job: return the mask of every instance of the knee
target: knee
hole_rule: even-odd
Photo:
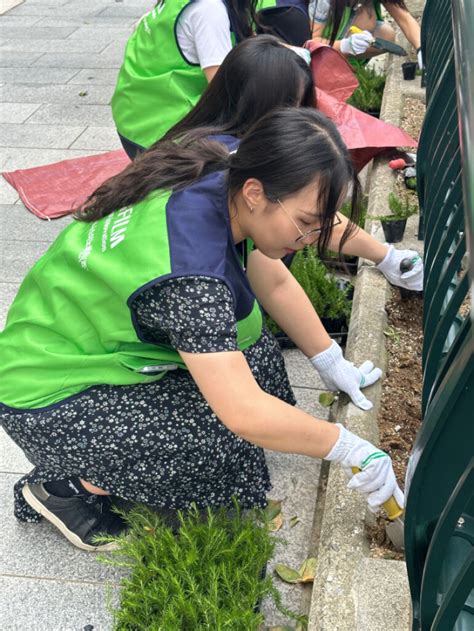
[[[374,33],[375,36],[388,40],[393,42],[395,39],[395,32],[391,26],[387,24],[381,24],[383,25],[378,25]]]

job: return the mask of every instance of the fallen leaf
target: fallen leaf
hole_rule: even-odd
[[[288,583],[298,583],[301,577],[299,572],[283,564],[275,564],[275,571],[282,580]]]
[[[324,392],[319,395],[319,402],[322,406],[326,407],[330,407],[332,405],[336,398],[334,393],[332,392]]]
[[[277,500],[269,499],[266,507],[264,510],[264,515],[268,521],[273,521],[277,515],[281,513],[282,500]]]
[[[300,568],[299,572],[300,578],[300,582],[305,583],[313,582],[314,580],[316,570],[317,560],[316,558],[307,558],[304,562]]]
[[[81,91],[80,93],[79,91],[79,96],[83,97],[88,95],[88,92],[86,91]]]
[[[292,516],[289,521],[290,527],[291,528],[295,527],[300,521],[298,517],[296,516]]]
[[[268,522],[268,530],[271,532],[275,532],[281,529],[281,528],[283,524],[283,518],[280,512],[275,518]]]

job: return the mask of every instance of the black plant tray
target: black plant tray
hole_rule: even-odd
[[[351,276],[357,275],[358,265],[359,258],[355,256],[344,256],[345,267],[342,261],[337,258],[329,258],[322,261],[327,268],[337,272],[346,273],[348,272]]]

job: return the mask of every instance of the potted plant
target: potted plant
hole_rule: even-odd
[[[325,258],[324,257],[323,262],[329,269],[334,270],[354,276],[357,275],[359,257],[355,256],[342,254],[340,255],[335,252],[328,251]],[[364,229],[367,210],[368,201],[365,195],[361,200],[358,211],[357,225]],[[346,217],[350,219],[351,215],[351,201],[346,201],[342,206],[339,212]]]
[[[409,196],[400,197],[391,191],[388,198],[389,207],[391,214],[379,216],[373,218],[381,221],[386,241],[389,243],[398,243],[403,239],[407,218],[418,212],[417,205],[411,203]]]
[[[374,69],[365,65],[360,65],[356,67],[355,72],[359,85],[347,101],[347,103],[362,111],[379,118],[386,78],[384,74],[380,74]]]
[[[339,279],[327,269],[318,257],[314,248],[306,247],[295,255],[291,265],[290,270],[303,288],[323,323],[326,329],[331,336],[341,341],[347,336],[348,320],[351,311],[353,287],[349,281]],[[291,348],[295,345],[281,330],[275,322],[267,315],[266,322],[270,330],[274,333],[282,348]]]

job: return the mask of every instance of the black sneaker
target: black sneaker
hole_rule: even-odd
[[[68,498],[62,498],[49,494],[42,484],[25,484],[22,490],[23,495],[27,503],[56,527],[74,545],[82,550],[93,551],[110,551],[118,548],[117,543],[95,543],[93,538],[100,534],[115,536],[127,528],[123,519],[111,510],[112,506],[109,496],[95,496],[94,501],[90,503],[86,502],[83,496],[78,495]]]

